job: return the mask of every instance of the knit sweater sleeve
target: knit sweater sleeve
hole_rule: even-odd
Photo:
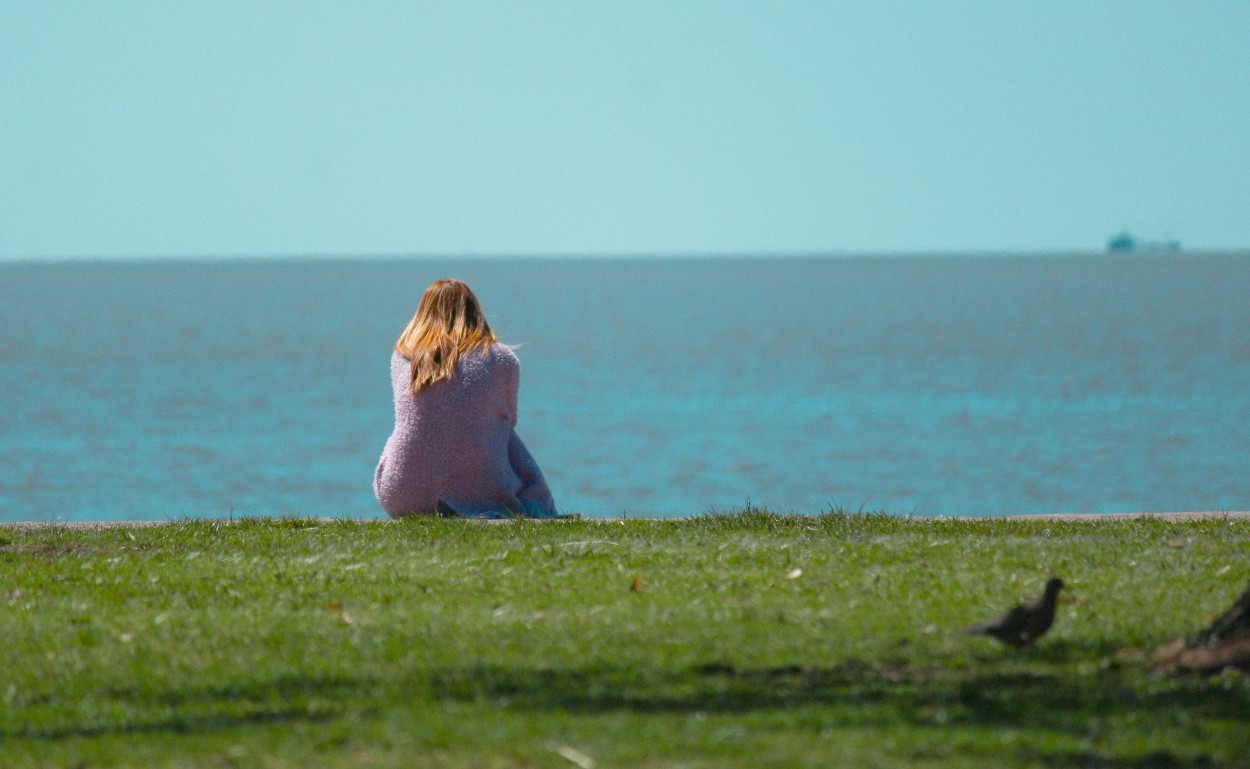
[[[496,343],[491,346],[490,355],[495,361],[494,365],[497,372],[495,382],[502,400],[502,404],[508,424],[514,429],[516,425],[516,416],[517,394],[520,390],[521,382],[521,362],[507,345]]]
[[[518,409],[520,374],[520,362],[510,348],[501,345],[504,351],[505,358],[508,362],[508,376],[505,383],[506,391],[505,395],[509,421],[511,427],[516,428],[518,417]]]
[[[535,517],[551,517],[557,515],[554,499],[549,487],[536,461],[513,429],[510,436],[508,451],[509,461],[514,471],[521,480],[523,485],[517,496],[524,506],[528,514]]]
[[[511,349],[507,349],[507,357],[510,363],[507,384],[507,397],[510,422],[512,427],[509,438],[508,455],[510,465],[523,484],[517,495],[529,515],[537,517],[548,517],[557,515],[554,499],[539,465],[516,432],[520,375],[520,363]]]

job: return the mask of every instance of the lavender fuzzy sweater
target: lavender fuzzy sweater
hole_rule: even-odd
[[[386,444],[375,474],[374,491],[383,509],[394,518],[416,513],[435,513],[440,500],[462,515],[473,517],[527,516],[550,517],[557,515],[554,501],[539,467],[515,431],[520,364],[512,349],[497,343],[460,357],[455,378],[424,387],[415,397],[410,390],[410,361],[395,351],[390,362],[395,408],[395,429]]]

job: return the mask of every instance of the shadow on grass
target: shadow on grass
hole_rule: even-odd
[[[596,713],[619,710],[653,713],[672,712],[730,714],[818,705],[852,712],[856,723],[983,726],[1087,732],[1091,721],[1152,714],[1171,725],[1182,721],[1243,720],[1250,709],[1250,692],[1244,687],[1218,687],[1201,678],[1154,679],[1145,674],[1127,676],[1112,671],[1086,675],[1040,672],[963,669],[920,669],[869,665],[852,661],[828,667],[789,667],[745,669],[715,663],[675,672],[607,668],[563,669],[470,668],[434,674],[431,683],[435,698],[491,701],[511,708]]]
[[[1056,752],[1043,754],[1027,753],[1023,756],[1031,762],[1044,767],[1053,767],[1060,769],[1075,767],[1082,769],[1215,769],[1221,765],[1214,757],[1204,754],[1189,757],[1183,756],[1171,751],[1157,751],[1138,756],[1122,757],[1110,757],[1088,751]]]
[[[140,684],[98,692],[100,706],[124,705],[131,717],[74,722],[75,714],[43,710],[50,704],[34,704],[30,716],[45,712],[43,723],[12,724],[0,730],[0,740],[58,740],[116,735],[180,735],[277,724],[332,721],[346,714],[393,710],[418,700],[477,703],[490,710],[518,713],[560,712],[592,716],[624,711],[646,714],[742,716],[808,707],[820,708],[820,724],[879,727],[982,728],[993,731],[1015,729],[1025,735],[1056,731],[1080,737],[1111,728],[1138,744],[1149,744],[1157,734],[1187,736],[1184,723],[1242,723],[1250,707],[1250,688],[1238,681],[1227,687],[1199,677],[1157,678],[1140,669],[1076,672],[1071,662],[1093,658],[1092,649],[1053,644],[1050,648],[984,655],[961,667],[921,666],[848,660],[829,665],[742,667],[716,662],[680,668],[611,664],[524,668],[512,666],[397,670],[393,676],[350,675],[333,677],[285,675],[226,684],[161,689]],[[1206,769],[1220,765],[1207,751],[1230,751],[1218,736],[1181,752],[1120,753],[1044,749],[1028,741],[1019,751],[1022,762],[1047,767],[1087,766],[1096,769]],[[800,718],[793,728],[808,728]]]
[[[70,725],[8,730],[0,733],[5,740],[18,739],[55,741],[78,738],[87,738],[128,734],[132,735],[157,734],[181,735],[213,732],[239,727],[302,721],[309,722],[326,721],[334,716],[329,712],[310,713],[302,708],[280,708],[247,713],[209,713],[197,715],[187,715],[177,714],[161,719],[122,723],[91,725]]]
[[[16,724],[0,730],[0,740],[17,739],[52,741],[126,734],[143,735],[167,734],[178,735],[212,732],[241,727],[298,722],[321,722],[334,719],[348,702],[359,706],[360,695],[372,683],[364,680],[283,676],[277,678],[222,686],[165,690],[147,689],[137,686],[104,690],[100,699],[101,705],[122,705],[136,715],[127,719],[101,720],[94,723],[71,723],[71,715],[48,714],[48,724]]]
[[[555,711],[594,714],[622,711],[661,714],[737,715],[811,707],[821,708],[820,721],[858,728],[908,726],[944,730],[954,727],[1038,735],[1037,745],[1027,739],[1019,750],[1021,762],[1049,767],[1090,767],[1096,769],[1208,769],[1222,764],[1212,755],[1232,750],[1238,728],[1225,729],[1198,744],[1184,742],[1193,733],[1185,724],[1243,724],[1250,707],[1250,686],[1225,687],[1199,677],[1160,679],[1143,670],[1097,670],[1088,674],[1065,670],[1017,669],[1007,657],[1000,664],[973,664],[963,668],[924,668],[869,664],[852,660],[833,665],[743,668],[717,663],[672,671],[613,668],[504,669],[480,667],[440,672],[430,682],[435,698],[486,703],[512,711]],[[1188,750],[1143,752],[1138,748],[1106,748],[1106,752],[1041,749],[1046,734],[1063,733],[1079,739],[1108,733],[1115,733],[1111,745],[1151,745],[1160,734]],[[1037,656],[1063,655],[1052,651]]]

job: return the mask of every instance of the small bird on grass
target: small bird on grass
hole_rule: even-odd
[[[1030,644],[1049,630],[1054,620],[1058,595],[1065,582],[1056,576],[1047,581],[1042,596],[1035,601],[1019,605],[987,621],[968,628],[968,634],[991,636],[1004,643],[1018,648]]]

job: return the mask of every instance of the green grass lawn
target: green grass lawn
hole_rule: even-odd
[[[752,512],[675,521],[460,522],[189,521],[151,528],[92,530],[0,528],[0,767],[695,767],[752,766],[1090,767],[1111,768],[1250,766],[1250,678],[1241,674],[1163,677],[1149,670],[1147,650],[1200,629],[1245,589],[1250,576],[1250,522],[1242,520],[1053,522],[951,521],[832,514],[808,518]],[[1068,581],[1054,629],[1033,648],[1014,651],[960,629],[1038,591],[1052,572]]]

